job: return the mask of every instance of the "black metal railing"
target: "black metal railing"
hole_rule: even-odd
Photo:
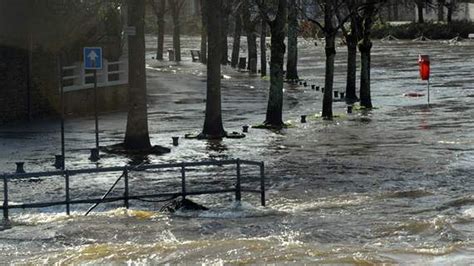
[[[164,164],[155,164],[135,166],[112,167],[69,170],[62,170],[46,172],[27,173],[17,174],[4,174],[0,176],[3,181],[3,205],[0,207],[3,211],[3,219],[9,221],[9,209],[21,209],[40,208],[65,205],[66,213],[69,216],[71,204],[96,204],[123,201],[124,207],[128,209],[130,200],[136,200],[171,197],[182,197],[183,199],[187,196],[198,195],[231,193],[235,193],[235,200],[241,202],[242,192],[253,193],[260,193],[261,205],[265,207],[265,175],[264,162],[235,159],[235,160],[212,161],[196,162],[188,162]],[[34,178],[55,177],[64,177],[64,187],[65,193],[63,201],[36,202],[32,203],[9,204],[9,182],[16,180],[26,180]],[[71,176],[82,174],[113,173],[111,172],[122,172],[121,176],[115,183],[113,187],[123,178],[124,186],[123,196],[106,197],[98,198],[77,199],[71,200],[70,193],[70,182]],[[181,170],[181,188],[180,192],[161,193],[134,195],[130,195],[129,173],[133,171],[141,171],[161,169],[177,169]],[[186,169],[190,167],[217,166],[223,166],[226,165],[236,165],[235,186],[234,188],[194,191],[188,190],[186,180]],[[241,169],[241,165],[258,166],[260,171],[260,189],[242,189]]]

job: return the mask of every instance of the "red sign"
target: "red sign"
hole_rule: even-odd
[[[420,76],[422,80],[429,80],[430,74],[430,60],[428,55],[420,55],[419,58],[419,62],[418,60],[419,66]]]

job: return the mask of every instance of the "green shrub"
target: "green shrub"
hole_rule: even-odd
[[[474,23],[466,21],[457,21],[448,24],[436,23],[412,23],[400,25],[390,25],[386,23],[379,23],[375,25],[372,32],[372,36],[375,38],[382,38],[391,35],[399,39],[414,39],[422,35],[430,39],[451,39],[459,36],[466,39],[470,33],[474,33]]]

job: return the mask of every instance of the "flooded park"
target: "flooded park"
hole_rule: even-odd
[[[375,41],[372,51],[372,100],[375,108],[370,111],[356,109],[348,115],[345,101],[334,101],[334,121],[320,119],[322,94],[310,85],[324,86],[324,42],[315,47],[314,40],[299,39],[299,75],[309,86],[285,83],[283,117],[292,126],[278,131],[250,128],[244,139],[202,140],[184,138],[185,134],[200,131],[204,120],[206,92],[206,66],[191,62],[189,50],[199,48],[200,38],[182,37],[183,62],[154,61],[155,37],[147,36],[147,77],[149,122],[151,143],[171,148],[171,153],[141,157],[105,154],[97,164],[89,160],[89,149],[95,146],[93,117],[67,119],[65,126],[66,150],[66,169],[121,166],[126,164],[192,162],[237,159],[265,162],[266,206],[262,208],[258,194],[242,193],[242,203],[235,203],[233,194],[196,196],[192,200],[210,209],[205,211],[188,211],[171,214],[159,212],[164,202],[130,201],[130,209],[126,211],[121,202],[100,204],[89,216],[83,216],[91,204],[72,205],[70,217],[64,213],[64,206],[11,210],[11,228],[0,232],[0,262],[8,264],[28,265],[45,264],[112,264],[123,265],[160,264],[272,264],[406,264],[467,265],[474,261],[474,180],[471,175],[474,151],[474,41],[449,42]],[[15,171],[15,162],[23,161],[27,172],[53,170],[54,155],[60,153],[59,120],[50,119],[29,123],[15,123],[0,127],[0,169],[7,174]],[[241,132],[244,125],[256,126],[264,121],[269,87],[268,79],[223,66],[222,93],[222,120],[227,132]],[[50,201],[64,197],[64,179],[46,178],[41,180],[9,181],[11,203]],[[180,171],[164,171],[130,172],[130,189],[136,193],[172,192],[180,181]],[[120,173],[71,176],[71,197],[101,196],[109,189]],[[218,166],[191,170],[188,178],[193,189],[232,186],[234,168]],[[100,113],[100,146],[107,146],[123,141],[127,117],[125,112]],[[426,94],[426,82],[419,79],[418,57],[421,53],[431,57],[431,103],[428,107],[426,97],[405,97],[411,93]],[[339,45],[336,57],[334,91],[345,91],[347,48]],[[242,172],[245,185],[254,186],[259,177],[257,168],[243,167]],[[119,184],[113,193],[122,193],[124,184]],[[178,146],[171,145],[174,136],[180,137]],[[307,115],[307,123],[300,122],[301,115]]]

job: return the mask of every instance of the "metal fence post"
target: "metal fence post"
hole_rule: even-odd
[[[124,187],[125,191],[124,192],[124,205],[126,209],[129,209],[129,181],[128,170],[126,167],[124,170],[124,183],[125,181]]]
[[[237,159],[236,163],[237,167],[237,177],[236,186],[235,197],[236,201],[241,201],[241,164],[240,159]]]
[[[3,177],[4,191],[3,208],[3,215],[4,221],[8,221],[9,220],[9,216],[8,195],[8,181],[7,177]]]
[[[185,169],[185,165],[186,164],[182,163],[181,170],[181,179],[182,185],[181,183],[182,187],[182,195],[183,201],[186,197],[186,180]]]
[[[66,196],[65,194],[66,200],[66,214],[69,215],[70,215],[70,185],[69,175],[68,171],[65,171],[65,190]]]
[[[260,183],[261,189],[260,187],[261,193],[261,205],[264,206],[266,205],[265,192],[265,177],[264,166],[264,162],[261,162],[260,169],[260,179],[261,185]]]

